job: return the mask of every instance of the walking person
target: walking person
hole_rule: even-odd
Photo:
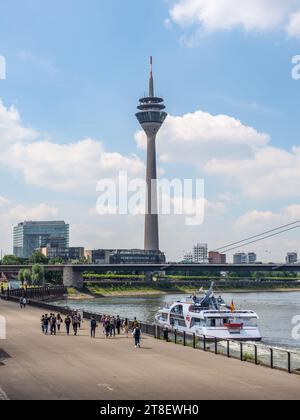
[[[26,298],[24,296],[23,299],[23,304],[24,310],[26,308],[27,302]]]
[[[56,335],[56,331],[57,323],[56,316],[53,314],[51,314],[50,323],[50,327],[51,335]]]
[[[91,319],[90,325],[91,331],[91,338],[95,338],[96,331],[97,325],[97,323],[95,318],[94,315]]]
[[[133,332],[133,335],[135,344],[135,348],[139,347],[139,348],[141,347],[140,342],[141,344],[141,331],[138,325],[137,328],[136,326]]]
[[[127,318],[126,318],[123,323],[123,329],[124,333],[128,339],[129,329],[129,322]]]
[[[69,336],[70,332],[70,328],[72,321],[69,315],[67,315],[67,317],[65,319],[65,323],[67,336]]]
[[[112,317],[110,321],[110,334],[111,338],[112,336],[115,337],[116,335],[116,321],[115,317]]]
[[[82,319],[81,315],[78,311],[77,315],[78,321],[78,328],[81,329],[81,325]]]
[[[121,327],[121,320],[119,316],[120,315],[117,315],[116,324],[117,334],[120,335]]]
[[[62,320],[60,313],[58,313],[56,318],[57,330],[59,333],[60,331]]]
[[[78,319],[77,314],[74,314],[72,321],[73,328],[74,334],[74,336],[77,336],[78,328]]]
[[[19,302],[20,304],[20,308],[23,309],[23,297],[21,297]]]
[[[48,314],[45,314],[44,318],[43,318],[44,334],[46,335],[48,334],[49,324],[49,319]]]
[[[132,331],[137,327],[139,327],[139,324],[136,317],[135,317],[132,323],[131,327]]]
[[[110,336],[110,320],[107,318],[105,322],[105,332],[106,338],[109,338]]]
[[[42,315],[40,323],[41,323],[42,334],[43,332],[44,334],[44,321],[45,315]]]

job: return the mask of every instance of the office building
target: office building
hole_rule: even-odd
[[[247,254],[245,253],[236,253],[233,257],[233,263],[236,264],[240,265],[243,264],[247,264]]]
[[[69,262],[82,260],[84,257],[84,248],[82,247],[54,247],[48,246],[37,251],[41,252],[44,255],[50,260],[56,258],[60,258],[65,262]]]
[[[65,248],[69,247],[69,225],[62,221],[24,221],[13,228],[13,252],[15,256],[23,258],[28,258],[38,249],[44,248],[48,246],[50,247]]]
[[[226,264],[226,254],[222,254],[218,252],[210,251],[209,254],[208,258],[209,260],[209,264]]]
[[[256,264],[257,260],[257,256],[256,253],[252,252],[248,253],[239,252],[241,253],[236,253],[233,258],[233,263],[236,264]]]
[[[91,264],[165,264],[166,262],[165,254],[160,251],[148,250],[126,249],[100,249],[98,250],[89,250],[85,251],[85,256]]]
[[[205,243],[201,243],[194,246],[193,251],[193,262],[195,263],[204,264],[208,263],[208,245]]]
[[[287,254],[286,259],[286,263],[289,264],[294,264],[298,262],[298,253],[296,252],[290,252],[288,253]]]

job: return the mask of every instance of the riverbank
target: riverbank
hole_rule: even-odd
[[[102,297],[118,297],[151,296],[161,296],[169,294],[192,294],[199,291],[200,287],[196,286],[173,285],[172,287],[163,287],[154,284],[152,285],[125,285],[127,286],[112,285],[109,287],[104,287],[99,285],[87,286],[82,290],[77,290],[73,288],[68,288],[68,298],[75,300],[81,300],[92,299]],[[242,288],[240,287],[218,287],[217,282],[214,289],[215,293],[237,293],[242,294],[246,293],[283,292],[296,292],[300,291],[300,283],[298,287],[275,287],[274,285],[256,284],[251,287]]]

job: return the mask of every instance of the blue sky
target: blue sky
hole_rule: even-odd
[[[119,246],[127,246],[142,247],[142,217],[135,221],[93,217],[88,213],[98,199],[92,177],[87,176],[87,186],[58,188],[59,176],[85,177],[84,168],[80,174],[71,174],[74,161],[81,165],[80,157],[74,157],[69,172],[52,173],[53,165],[65,165],[52,158],[40,166],[47,169],[47,175],[38,170],[33,175],[26,165],[37,168],[36,157],[31,157],[31,142],[48,141],[57,145],[73,145],[87,138],[102,142],[106,153],[118,152],[123,158],[135,153],[142,162],[145,157],[144,151],[138,148],[134,136],[139,127],[134,117],[137,101],[147,88],[149,54],[154,56],[155,81],[158,93],[164,96],[169,114],[179,117],[201,111],[213,117],[221,114],[255,130],[254,143],[259,134],[266,133],[269,137],[268,144],[251,147],[252,135],[245,141],[237,134],[236,148],[241,150],[237,157],[232,143],[227,147],[220,135],[215,136],[210,150],[201,134],[190,159],[184,141],[181,150],[177,143],[173,156],[158,161],[167,177],[204,177],[206,182],[206,197],[211,204],[203,226],[192,229],[174,220],[174,224],[162,222],[162,245],[170,258],[179,258],[183,250],[191,248],[195,242],[207,241],[212,248],[242,236],[300,218],[299,193],[294,187],[285,192],[283,186],[274,197],[271,172],[282,173],[295,169],[282,178],[274,179],[274,184],[296,182],[298,154],[291,154],[281,161],[281,154],[299,144],[299,96],[300,82],[291,78],[292,57],[300,53],[300,38],[292,23],[300,9],[300,1],[291,1],[288,11],[273,0],[274,9],[278,12],[267,28],[259,25],[259,13],[265,12],[255,2],[249,3],[249,18],[254,12],[258,19],[248,21],[235,9],[235,21],[227,21],[221,16],[222,6],[210,11],[211,19],[206,21],[208,3],[204,0],[145,1],[97,0],[72,0],[45,2],[34,0],[3,0],[0,22],[0,52],[7,60],[7,79],[0,82],[0,97],[3,103],[3,119],[13,105],[20,117],[17,125],[35,130],[35,139],[20,140],[27,145],[28,160],[24,163],[20,157],[12,162],[6,157],[0,168],[1,185],[0,196],[9,203],[0,208],[5,215],[1,226],[3,242],[0,246],[7,252],[11,249],[10,227],[24,216],[64,218],[74,226],[72,244],[90,247]],[[284,239],[284,249],[270,242],[257,248],[263,260],[265,248],[273,248],[274,258],[283,258],[284,251],[298,249],[298,236],[290,233]],[[244,159],[256,160],[257,146],[266,158],[266,171],[260,165],[256,173],[256,162],[250,162],[253,178],[244,173]],[[215,159],[214,151],[219,146],[226,161],[234,159],[231,176],[218,155],[218,165],[205,165]],[[160,140],[169,140],[175,124],[171,119]],[[249,191],[246,185],[252,182],[266,185],[261,191]],[[201,130],[203,120],[201,115],[193,130]],[[232,0],[221,0],[227,5],[229,15]],[[197,164],[197,155],[208,161]],[[269,6],[272,0],[264,0],[259,4]],[[275,158],[269,149],[269,145],[276,149]],[[181,159],[186,149],[188,157]],[[274,160],[279,159],[278,166],[274,166]],[[100,168],[97,177],[103,176]]]

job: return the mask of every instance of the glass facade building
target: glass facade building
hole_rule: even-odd
[[[62,221],[50,221],[42,222],[25,221],[14,227],[13,234],[13,252],[15,256],[23,258],[28,258],[38,249],[44,248],[48,246],[59,248],[65,248],[69,247],[69,225]]]

